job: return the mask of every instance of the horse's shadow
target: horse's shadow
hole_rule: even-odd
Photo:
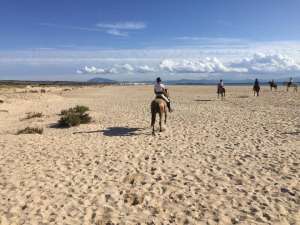
[[[193,101],[200,102],[209,102],[214,100],[208,99],[196,99]]]
[[[74,134],[87,133],[103,133],[104,136],[112,136],[110,137],[117,136],[134,136],[138,135],[137,131],[141,131],[142,129],[143,128],[138,128],[120,127],[109,127],[103,130],[89,131],[74,132]]]

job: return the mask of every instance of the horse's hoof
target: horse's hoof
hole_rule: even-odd
[[[152,136],[156,136],[154,132],[152,132]]]

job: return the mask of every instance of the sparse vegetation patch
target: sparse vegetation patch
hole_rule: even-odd
[[[43,132],[43,128],[33,127],[27,127],[23,129],[22,129],[17,132],[17,135],[24,134],[42,134]]]
[[[34,118],[39,118],[43,117],[43,113],[39,112],[29,112],[25,118],[19,120],[21,120],[21,121]]]
[[[77,105],[76,107],[67,109],[68,110],[62,110],[61,113],[61,117],[59,121],[58,122],[58,126],[61,127],[68,127],[77,126],[81,124],[85,124],[90,122],[91,120],[91,118],[88,113],[85,112],[89,111],[89,108],[85,106],[84,106]]]

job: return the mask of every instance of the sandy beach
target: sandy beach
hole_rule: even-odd
[[[169,86],[174,112],[169,115],[165,130],[152,137],[150,123],[150,103],[154,96],[152,86],[107,86],[103,87],[79,87],[66,90],[56,87],[47,88],[46,93],[23,93],[23,90],[4,89],[0,90],[0,134],[0,225],[30,225],[61,224],[65,225],[158,224],[180,224],[219,225],[241,224],[300,225],[300,92],[287,91],[281,86],[277,92],[271,92],[268,87],[263,87],[261,97],[254,97],[250,87],[227,87],[227,96],[223,102],[216,97],[216,86]],[[60,111],[77,105],[89,106],[92,123],[65,129],[55,127]],[[30,134],[16,135],[17,131],[28,126],[40,127],[44,129],[43,134]],[[44,116],[40,118],[23,119],[28,112],[42,112]]]

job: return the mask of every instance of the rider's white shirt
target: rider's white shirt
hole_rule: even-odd
[[[166,89],[165,85],[164,85],[160,83],[155,83],[154,88],[155,92],[163,92],[164,90],[165,89]]]

